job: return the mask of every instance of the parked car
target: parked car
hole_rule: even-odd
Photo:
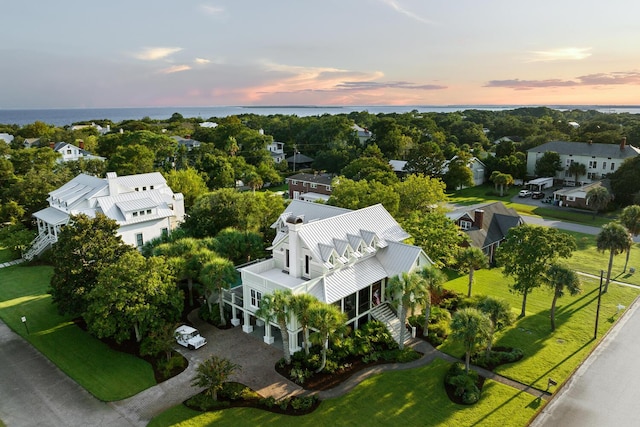
[[[205,338],[201,336],[198,330],[192,327],[186,325],[182,325],[175,330],[175,335],[177,343],[189,349],[194,350],[204,346],[207,342]]]
[[[528,197],[530,197],[532,194],[533,193],[529,190],[521,190],[519,193],[519,197],[523,198]]]
[[[543,199],[545,196],[544,192],[540,191],[536,191],[532,193],[531,197],[534,199]]]

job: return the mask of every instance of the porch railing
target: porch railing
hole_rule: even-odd
[[[53,235],[47,233],[43,233],[38,235],[31,243],[30,247],[27,251],[23,253],[23,258],[28,261],[29,261],[43,253],[49,246],[57,242],[57,237]]]

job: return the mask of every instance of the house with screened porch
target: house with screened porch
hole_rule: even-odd
[[[271,258],[240,268],[242,286],[235,289],[238,298],[234,298],[232,324],[242,324],[243,332],[253,333],[255,328],[264,328],[264,341],[272,344],[274,340],[274,330],[279,334],[276,323],[264,325],[255,315],[263,296],[277,289],[290,290],[293,294],[306,293],[313,295],[320,301],[338,306],[347,315],[349,327],[357,329],[372,318],[380,319],[391,312],[386,299],[385,287],[389,279],[404,272],[412,272],[433,264],[421,248],[403,243],[409,236],[392,217],[381,204],[357,210],[351,210],[299,200],[293,200],[272,227],[276,229],[276,236],[270,248],[272,254]],[[288,324],[290,352],[300,351],[303,341],[301,329],[293,315]]]

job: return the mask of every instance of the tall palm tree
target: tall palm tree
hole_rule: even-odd
[[[311,306],[310,321],[310,326],[318,332],[311,337],[322,346],[321,355],[322,353],[322,359],[320,367],[315,372],[321,372],[326,365],[327,353],[330,338],[336,334],[344,330],[347,319],[346,315],[339,310],[335,305],[319,302]]]
[[[597,186],[592,188],[587,192],[586,197],[587,206],[589,206],[593,211],[593,219],[595,219],[595,216],[598,212],[606,207],[612,199],[612,196],[609,191],[605,187],[601,186]]]
[[[469,273],[468,292],[467,297],[471,297],[474,274],[475,270],[488,267],[488,259],[481,249],[469,246],[469,247],[462,249],[458,254],[458,263],[460,270]]]
[[[311,308],[313,304],[318,302],[317,298],[307,293],[302,293],[300,294],[296,294],[291,297],[290,304],[292,310],[302,328],[305,354],[308,356],[310,347],[309,340],[309,327],[311,319]]]
[[[546,280],[548,285],[552,290],[554,294],[552,302],[550,314],[551,324],[551,330],[555,332],[555,312],[557,299],[565,295],[566,292],[573,296],[581,292],[580,280],[577,274],[572,270],[564,266],[557,264],[552,264],[546,272]]]
[[[620,215],[620,221],[623,225],[633,237],[639,236],[640,232],[640,205],[632,205],[624,208]],[[624,267],[623,272],[626,272],[629,260],[630,252],[632,245],[630,245],[628,250],[627,250],[625,263]]]
[[[402,274],[392,277],[387,284],[387,294],[391,303],[398,312],[400,320],[400,326],[399,345],[400,349],[404,349],[404,343],[406,328],[407,307],[408,309],[416,298],[422,299],[426,292],[426,283],[422,277],[416,273],[411,273],[403,272]]]
[[[568,171],[570,175],[575,177],[575,184],[577,185],[580,176],[586,175],[587,172],[585,164],[577,162],[572,162],[568,168]]]
[[[235,282],[237,276],[237,272],[232,262],[222,257],[213,257],[203,266],[199,276],[200,281],[204,288],[204,293],[210,313],[211,311],[211,298],[214,292],[218,292],[218,301],[220,320],[220,326],[226,326],[226,319],[224,313],[224,309],[223,290],[230,288],[231,283]]]
[[[464,308],[456,311],[451,321],[452,339],[462,344],[465,350],[465,368],[468,375],[469,370],[470,360],[471,353],[477,345],[482,345],[489,339],[490,321],[487,316],[475,308]]]
[[[423,269],[419,272],[420,276],[424,279],[426,294],[423,303],[425,307],[425,319],[423,327],[423,336],[428,336],[428,327],[430,319],[432,300],[433,295],[442,292],[442,285],[448,280],[442,271],[433,266],[430,266]]]
[[[605,294],[608,290],[614,256],[627,250],[632,245],[632,240],[628,232],[620,222],[613,221],[603,226],[600,232],[597,236],[597,250],[600,252],[610,251],[610,255],[604,292]]]
[[[282,339],[285,362],[288,366],[291,362],[291,358],[289,348],[289,333],[287,325],[291,314],[291,302],[292,294],[290,290],[276,290],[271,294],[263,295],[260,304],[260,308],[256,311],[255,315],[265,321],[265,328],[269,327],[270,322],[275,320],[280,330]]]
[[[478,305],[478,309],[488,317],[490,321],[490,327],[486,352],[486,357],[488,358],[491,352],[493,341],[493,337],[496,331],[506,326],[510,325],[513,321],[513,316],[510,305],[504,300],[502,300],[489,296],[482,299]]]

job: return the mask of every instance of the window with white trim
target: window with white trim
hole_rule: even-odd
[[[140,248],[142,247],[144,243],[143,238],[143,234],[141,233],[137,233],[136,236],[136,245],[139,249]]]
[[[310,262],[311,258],[309,255],[305,255],[305,256],[304,275],[308,277],[309,275],[310,277]]]
[[[463,230],[468,230],[471,228],[472,224],[470,221],[462,220],[460,222],[460,228]]]
[[[311,182],[310,187],[313,189],[317,188],[317,183],[312,183]]]
[[[250,292],[250,303],[252,307],[256,308],[260,308],[260,304],[262,296],[261,292],[257,291],[258,290],[251,289]]]

